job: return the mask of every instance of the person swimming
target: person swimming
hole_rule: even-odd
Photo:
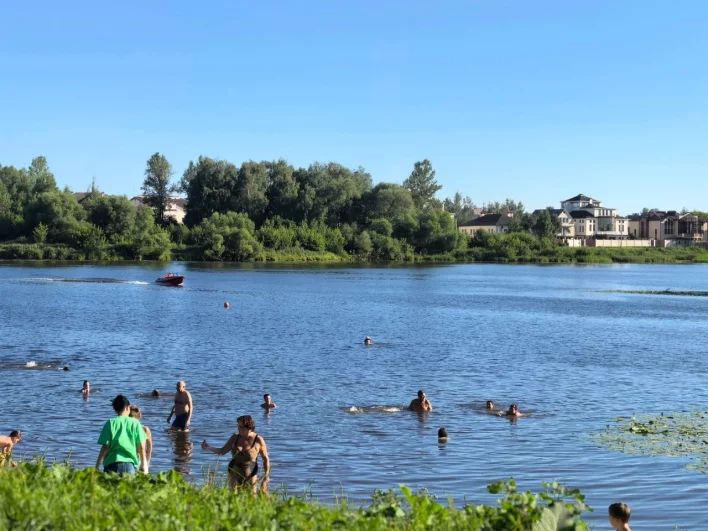
[[[440,443],[444,443],[448,441],[448,434],[445,428],[443,427],[438,430],[438,442]]]
[[[91,392],[90,387],[90,382],[87,380],[86,379],[83,383],[81,392],[83,395],[88,396],[90,393]]]
[[[364,340],[364,345],[372,345],[373,343],[370,337],[368,335]]]
[[[272,402],[272,399],[270,394],[265,394],[263,397],[264,401],[261,405],[261,407],[267,411],[277,408],[276,404]]]
[[[157,398],[161,396],[160,392],[158,389],[154,389],[151,393],[150,396],[154,398]]]
[[[414,412],[420,413],[432,411],[433,408],[430,402],[427,398],[425,393],[423,390],[419,390],[417,394],[417,398],[412,400],[409,406],[409,410],[416,411]]]
[[[491,400],[487,400],[486,402],[485,409],[489,410],[493,410],[495,409],[495,405],[493,401]]]
[[[501,412],[497,415],[502,416],[504,416],[516,418],[524,416],[527,416],[527,414],[521,413],[518,409],[518,405],[515,403],[510,405],[508,410],[505,412]]]

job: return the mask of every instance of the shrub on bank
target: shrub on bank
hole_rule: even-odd
[[[329,506],[298,497],[273,495],[270,500],[244,493],[235,495],[226,489],[209,485],[198,487],[187,483],[177,472],[123,477],[103,474],[94,469],[75,470],[65,465],[46,467],[40,461],[12,467],[0,467],[0,529],[70,529],[74,530],[117,529],[152,530],[221,529],[333,529],[387,530],[450,529],[484,531],[575,531],[588,529],[580,515],[586,508],[581,494],[553,482],[543,493],[517,492],[514,480],[492,484],[488,492],[502,495],[498,505],[469,505],[460,509],[439,503],[426,493],[413,493],[403,486],[400,493],[377,491],[368,507],[355,508],[344,501]]]

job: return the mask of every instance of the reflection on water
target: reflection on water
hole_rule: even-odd
[[[193,445],[189,431],[178,431],[170,430],[169,435],[173,448],[173,452],[174,456],[173,461],[175,470],[185,475],[191,475],[191,470],[190,465],[192,461]]]

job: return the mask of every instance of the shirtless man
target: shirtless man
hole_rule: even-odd
[[[169,423],[173,415],[175,415],[175,419],[171,427],[172,429],[179,430],[188,430],[189,428],[193,411],[192,400],[191,394],[186,389],[186,383],[183,381],[179,381],[176,386],[177,392],[174,399],[174,405],[169,416],[168,415],[167,422]]]
[[[90,382],[86,380],[86,381],[83,382],[83,384],[81,392],[84,396],[88,396],[90,393]]]
[[[515,404],[511,404],[507,412],[502,412],[498,413],[498,416],[504,416],[516,418],[524,416],[527,416],[527,414],[519,412],[517,404],[513,403]]]
[[[13,430],[9,436],[0,436],[0,454],[5,453],[10,454],[15,444],[16,444],[22,440],[22,433],[18,430]]]
[[[272,402],[272,399],[270,394],[265,394],[263,398],[264,398],[264,403],[260,406],[268,411],[277,408],[276,404]]]
[[[419,390],[417,394],[418,398],[411,401],[409,409],[415,412],[420,413],[432,411],[432,406],[423,390]]]

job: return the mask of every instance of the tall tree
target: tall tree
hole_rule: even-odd
[[[243,162],[239,170],[236,184],[234,197],[232,199],[232,207],[234,211],[245,213],[253,220],[259,223],[263,222],[263,216],[268,204],[268,200],[266,195],[268,183],[266,164],[252,161]]]
[[[230,210],[238,179],[238,168],[233,164],[226,161],[219,161],[200,156],[187,184],[187,210],[184,222],[190,227],[197,225],[204,219],[210,217],[214,212],[225,213]]]
[[[413,170],[409,177],[404,181],[403,186],[410,190],[414,201],[417,207],[421,209],[434,204],[434,197],[437,192],[443,188],[435,179],[435,173],[429,160],[425,158],[423,161],[415,162]]]
[[[165,225],[167,222],[165,214],[169,206],[169,196],[178,189],[170,181],[173,174],[172,166],[163,154],[155,153],[148,159],[145,174],[145,179],[142,186],[144,197],[143,202],[154,209],[155,221],[160,225]]]
[[[54,176],[48,166],[46,158],[44,156],[40,156],[33,159],[27,171],[32,183],[33,187],[32,191],[35,196],[45,192],[54,191],[58,191]]]

